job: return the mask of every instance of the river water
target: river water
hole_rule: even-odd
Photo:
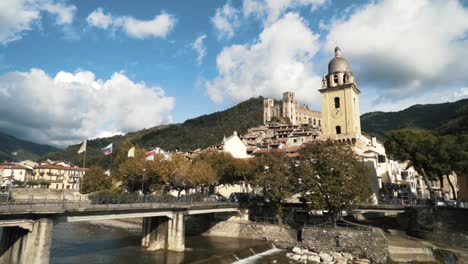
[[[161,251],[151,252],[144,251],[140,246],[141,232],[137,230],[130,230],[107,226],[87,223],[59,223],[54,226],[52,241],[51,258],[50,264],[82,264],[86,263],[139,264],[153,263],[164,264],[189,263],[231,263],[239,259],[245,259],[237,263],[271,263],[274,259],[281,263],[286,260],[284,253],[271,248],[271,244],[264,241],[229,238],[196,236],[186,236],[186,250],[182,253],[177,253]]]

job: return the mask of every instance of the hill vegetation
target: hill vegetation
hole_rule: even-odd
[[[60,151],[60,149],[47,145],[38,144],[24,140],[19,139],[13,136],[8,135],[0,131],[0,162],[16,160],[36,159],[43,155],[48,153]],[[17,153],[16,157],[11,156],[13,152]]]
[[[142,130],[124,135],[89,140],[87,145],[86,166],[99,165],[106,167],[111,163],[111,156],[105,156],[101,153],[100,149],[111,143],[114,143],[114,152],[117,153],[122,145],[129,142],[147,149],[153,147],[160,147],[166,150],[191,150],[199,148],[205,148],[212,145],[221,143],[223,136],[227,136],[232,134],[235,129],[240,133],[245,133],[248,128],[262,124],[263,108],[263,97],[252,98],[226,110],[188,120],[180,124],[165,125]],[[42,158],[71,161],[75,164],[82,164],[84,158],[77,155],[80,144],[68,146],[64,151],[62,151],[46,155]]]
[[[456,102],[437,104],[415,105],[403,110],[396,112],[375,112],[367,113],[361,116],[361,122],[362,130],[371,135],[381,138],[385,138],[385,133],[391,130],[404,129],[416,129],[427,130],[442,134],[459,134],[468,133],[468,99],[464,99]]]

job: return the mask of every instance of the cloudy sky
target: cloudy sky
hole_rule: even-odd
[[[468,1],[424,0],[353,1],[323,0],[157,0],[111,0],[76,1],[68,0],[1,0],[0,5],[0,131],[25,139],[62,147],[85,139],[124,133],[167,123],[182,122],[189,118],[225,109],[248,98],[260,95],[279,99],[284,91],[294,91],[300,101],[320,111],[320,84],[335,46],[340,46],[344,56],[350,63],[361,91],[362,112],[399,110],[417,103],[435,103],[453,101],[468,97]]]

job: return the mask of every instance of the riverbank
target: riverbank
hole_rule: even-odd
[[[284,226],[266,223],[257,223],[245,220],[233,220],[226,219],[222,221],[207,217],[192,217],[187,219],[186,234],[193,233],[196,228],[197,235],[212,237],[228,238],[257,241],[261,240],[273,242],[278,248],[291,251],[294,247],[299,247],[303,250],[309,250],[318,254],[322,252],[339,253],[350,253],[353,257],[370,259],[375,263],[437,263],[444,259],[450,261],[453,257],[450,252],[456,254],[457,262],[441,262],[445,263],[468,263],[468,253],[465,249],[445,246],[429,241],[407,236],[404,232],[385,232],[375,228],[373,232],[347,229],[335,230],[328,228],[306,228],[302,234],[303,241],[296,241],[296,231]],[[90,224],[96,225],[106,228],[119,228],[135,234],[141,232],[142,219],[138,218],[126,219],[99,221],[91,221]],[[234,255],[229,257],[235,259]]]

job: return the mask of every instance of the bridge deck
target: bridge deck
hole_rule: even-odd
[[[222,202],[208,203],[151,203],[129,204],[91,204],[87,203],[75,204],[67,204],[65,207],[60,205],[47,205],[49,206],[29,204],[31,205],[0,206],[0,226],[8,225],[12,220],[16,221],[20,219],[29,219],[50,218],[58,222],[70,222],[96,220],[142,217],[163,216],[171,218],[175,212],[183,212],[188,215],[212,213],[238,212],[238,204]]]

